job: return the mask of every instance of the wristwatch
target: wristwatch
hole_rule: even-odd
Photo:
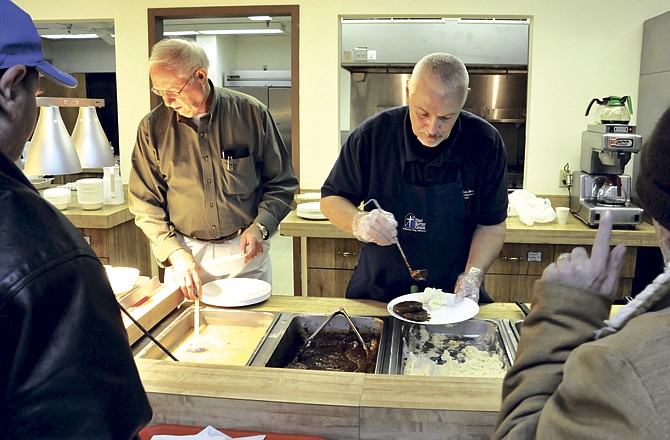
[[[269,233],[267,229],[263,224],[259,222],[255,222],[256,227],[257,226],[261,233],[262,237],[263,240],[267,240],[269,236]]]

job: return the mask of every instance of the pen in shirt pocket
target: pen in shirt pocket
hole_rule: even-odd
[[[225,166],[228,171],[232,171],[235,166],[235,161],[249,156],[249,149],[246,147],[237,147],[239,148],[234,148],[222,150],[222,158],[225,163],[224,167]]]
[[[223,151],[222,154],[222,159],[224,160],[226,169],[229,171],[232,171],[234,166],[234,159],[232,155],[227,156],[225,151]]]

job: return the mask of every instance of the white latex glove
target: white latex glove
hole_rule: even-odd
[[[397,238],[397,228],[398,224],[392,213],[379,209],[375,209],[369,212],[363,211],[358,212],[354,218],[352,225],[353,234],[361,241],[374,243],[383,246],[387,246],[396,242]]]
[[[471,299],[477,303],[479,299],[479,291],[482,280],[482,273],[481,269],[475,267],[471,267],[468,273],[462,273],[458,278],[455,286],[456,302],[460,302],[465,298]]]

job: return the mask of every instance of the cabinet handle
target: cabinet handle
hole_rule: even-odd
[[[337,251],[336,254],[336,255],[344,257],[356,257],[358,254],[358,252]]]
[[[500,256],[501,260],[505,261],[516,262],[520,262],[525,261],[525,258],[523,257],[512,257]]]

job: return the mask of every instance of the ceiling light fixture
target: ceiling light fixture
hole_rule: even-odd
[[[46,35],[41,35],[42,38],[54,40],[67,39],[95,39],[100,38],[95,34],[50,34]]]
[[[253,21],[271,21],[273,17],[265,15],[260,15],[258,16],[249,16],[248,18]]]
[[[233,29],[211,30],[203,30],[199,31],[200,34],[211,35],[222,35],[259,34],[280,34],[284,32],[280,29],[270,28],[265,28],[263,29]]]
[[[166,36],[185,36],[198,35],[197,31],[188,30],[186,31],[165,31],[163,34]]]

